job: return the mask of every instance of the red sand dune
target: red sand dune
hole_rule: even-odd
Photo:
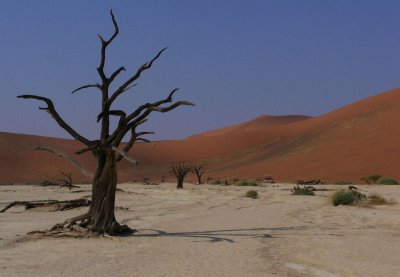
[[[330,182],[343,180],[357,182],[364,176],[375,174],[400,179],[400,162],[398,158],[400,149],[400,89],[396,89],[368,98],[315,118],[303,116],[262,116],[248,122],[208,132],[177,141],[163,141],[150,144],[137,144],[130,153],[141,162],[138,168],[122,161],[119,168],[120,181],[132,181],[147,177],[158,182],[164,175],[170,178],[169,164],[181,161],[205,164],[206,177],[249,180],[271,175],[278,181],[294,181],[298,179],[319,179]],[[0,133],[0,182],[39,182],[45,179],[54,180],[60,178],[59,171],[71,171],[76,182],[86,179],[63,159],[52,154],[33,150],[34,146],[40,144],[52,146],[68,153],[93,170],[96,161],[88,154],[80,156],[71,154],[82,147],[79,143],[68,140],[4,133]]]

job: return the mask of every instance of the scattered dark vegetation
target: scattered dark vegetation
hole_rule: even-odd
[[[364,206],[385,205],[394,204],[395,202],[396,201],[390,200],[390,201],[378,194],[372,194],[368,195],[368,196],[355,190],[340,190],[342,191],[338,191],[333,195],[332,200],[332,202],[334,206],[343,205]]]
[[[320,180],[320,179],[317,179],[313,180],[307,180],[309,181],[301,180],[297,180],[296,184],[299,185],[316,185],[323,184],[325,183]]]
[[[237,186],[257,186],[259,185],[255,182],[251,182],[243,181],[239,183],[238,182]]]
[[[389,178],[382,178],[382,176],[377,174],[373,175],[369,175],[371,176],[361,178],[361,180],[365,181],[368,184],[374,184],[391,185],[398,185],[398,183],[395,179]]]
[[[393,201],[389,201],[380,195],[378,194],[372,194],[367,197],[369,205],[385,205],[392,204],[395,202]]]
[[[334,185],[352,185],[352,182],[348,181],[339,181],[334,183],[336,184]]]
[[[141,183],[143,185],[159,185],[159,183],[154,182],[150,181],[150,179],[146,177],[143,177]]]
[[[210,184],[215,185],[219,185],[224,184],[224,181],[217,179],[213,180],[210,180]]]
[[[387,178],[382,178],[384,179],[380,179],[378,183],[380,184],[387,185],[398,185],[398,183],[395,179]]]
[[[373,174],[375,175],[369,175],[371,176],[361,178],[361,180],[365,181],[368,184],[375,184],[377,183],[379,179],[381,179],[382,176],[377,174]]]
[[[304,186],[296,185],[293,189],[292,195],[304,195],[313,196],[315,195],[314,191],[316,190],[315,188],[311,186],[307,186],[303,185]]]
[[[270,184],[276,183],[273,177],[271,176],[265,176],[263,181],[266,183],[272,183]]]
[[[259,196],[257,191],[253,190],[250,190],[246,192],[245,197],[251,198],[253,199],[257,199]]]

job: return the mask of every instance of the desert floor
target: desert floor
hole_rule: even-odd
[[[0,276],[7,276],[398,276],[400,269],[400,204],[369,208],[365,207],[331,206],[330,196],[342,186],[322,185],[329,191],[317,191],[315,196],[292,196],[290,190],[293,185],[284,184],[255,187],[261,197],[255,200],[243,197],[248,187],[185,184],[184,190],[176,190],[173,183],[156,186],[147,186],[136,184],[123,184],[118,186],[126,192],[117,192],[117,217],[119,221],[137,229],[137,233],[131,236],[111,238],[107,237],[81,239],[63,238],[30,239],[25,236],[28,231],[45,229],[68,218],[83,213],[87,208],[58,212],[37,209],[27,210],[15,207],[0,215]],[[19,186],[0,186],[0,209],[13,200],[73,199],[90,196],[90,188],[87,184],[73,193],[63,188],[47,188],[23,185]],[[400,201],[400,186],[359,186],[364,193],[378,192],[382,196]]]

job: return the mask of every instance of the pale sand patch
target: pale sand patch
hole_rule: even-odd
[[[67,218],[83,213],[87,208],[61,212],[51,212],[13,208],[0,215],[0,276],[7,276],[396,276],[400,270],[399,256],[400,252],[400,204],[371,208],[349,207],[332,207],[329,197],[334,191],[316,192],[317,196],[292,196],[289,189],[293,186],[280,184],[278,188],[270,186],[250,188],[246,187],[204,185],[198,186],[185,184],[184,190],[176,190],[173,183],[156,186],[146,186],[135,184],[121,184],[119,188],[131,193],[117,193],[117,216],[119,221],[139,230],[135,235],[128,237],[89,239],[48,239],[16,241],[29,231],[45,229]],[[66,189],[26,186],[0,186],[0,208],[15,200],[72,199],[90,195],[90,186],[83,186],[82,192],[72,193]],[[377,192],[386,197],[400,200],[400,186],[362,186],[363,192]],[[260,199],[255,200],[242,197],[249,188],[259,191]],[[341,186],[319,186],[338,190]]]

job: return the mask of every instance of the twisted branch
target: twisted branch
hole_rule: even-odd
[[[101,88],[100,84],[96,83],[97,84],[90,84],[84,85],[72,91],[71,94],[75,94],[74,93],[87,88],[97,88],[101,90]]]
[[[140,132],[136,133],[135,128],[134,130],[133,128],[131,137],[127,144],[124,146],[123,151],[126,153],[128,153],[133,146],[135,142],[140,141],[149,143],[152,141],[142,138],[141,137],[141,136],[150,134],[154,134],[154,132]],[[122,155],[118,155],[116,159],[117,162],[121,160],[122,160],[123,156]]]
[[[112,146],[112,149],[116,152],[123,157],[123,158],[131,163],[132,163],[136,166],[138,163],[138,161],[131,157],[125,152],[114,146]]]
[[[104,72],[104,69],[106,57],[106,50],[107,46],[111,43],[118,34],[119,32],[119,28],[114,16],[114,15],[111,9],[110,13],[114,27],[114,32],[110,39],[108,40],[104,40],[104,38],[100,35],[98,35],[102,45],[101,52],[101,56],[100,63],[97,69],[98,72],[103,82],[106,83],[108,82],[107,78]]]
[[[107,102],[107,106],[110,107],[113,102],[124,92],[129,89],[129,86],[139,78],[144,71],[150,68],[151,68],[152,64],[156,61],[167,48],[167,47],[159,51],[156,55],[151,61],[144,64],[137,70],[135,74],[122,85],[116,90],[108,100]]]
[[[47,107],[41,107],[38,109],[45,110],[55,119],[59,126],[63,128],[65,130],[73,137],[79,141],[89,146],[91,145],[91,141],[90,141],[78,133],[63,120],[55,109],[53,102],[49,99],[44,97],[33,95],[20,95],[16,97],[18,98],[27,99],[33,99],[45,102],[47,105]]]

